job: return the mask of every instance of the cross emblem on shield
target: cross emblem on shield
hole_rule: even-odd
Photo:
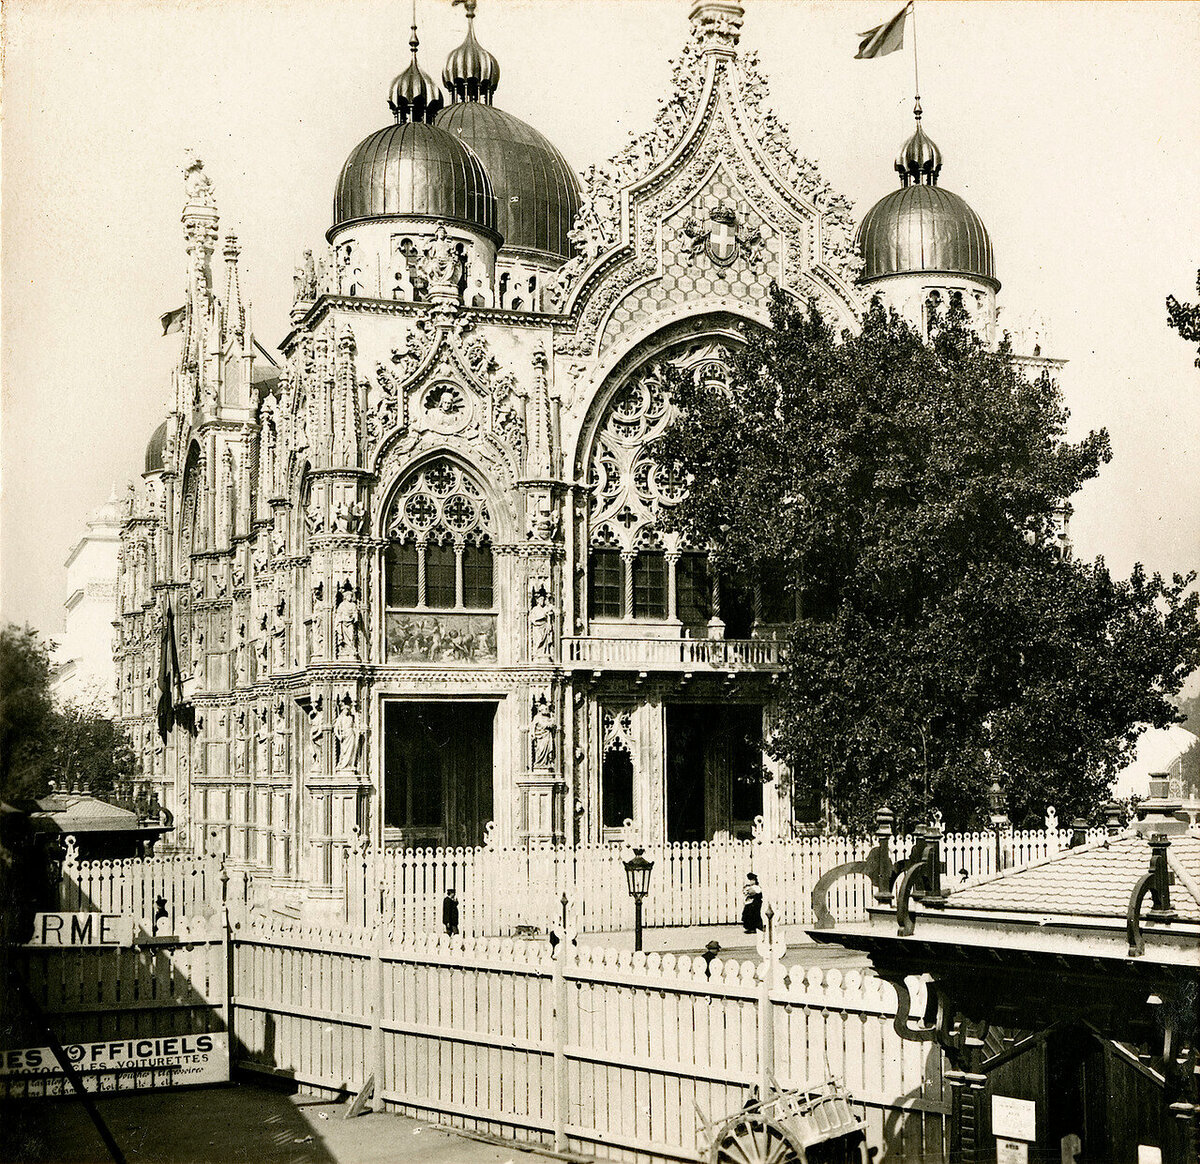
[[[731,222],[713,220],[707,244],[707,249],[712,260],[719,265],[728,265],[737,254],[738,242],[735,224]]]

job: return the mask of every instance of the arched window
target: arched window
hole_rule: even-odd
[[[686,479],[681,470],[657,464],[650,450],[677,416],[664,380],[664,363],[679,367],[717,388],[727,383],[726,350],[717,340],[693,342],[673,352],[665,361],[643,367],[614,395],[600,423],[588,467],[588,477],[592,490],[589,543],[588,602],[590,617],[705,624],[712,615],[713,587],[708,575],[706,554],[683,543],[678,534],[658,530],[661,513],[679,503],[686,493]]]
[[[386,523],[389,544],[386,555],[386,604],[389,609],[468,610],[491,610],[494,605],[493,566],[491,544],[491,519],[484,497],[470,478],[452,462],[443,457],[422,467],[403,482],[394,499]]]

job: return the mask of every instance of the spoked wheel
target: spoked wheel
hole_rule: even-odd
[[[779,1124],[757,1112],[743,1112],[727,1121],[716,1131],[709,1159],[711,1164],[800,1164],[803,1158],[797,1145]]]

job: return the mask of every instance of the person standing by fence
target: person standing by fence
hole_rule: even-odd
[[[750,934],[758,932],[762,929],[762,918],[761,914],[762,898],[762,890],[757,877],[753,872],[749,872],[743,889],[744,903],[742,914],[742,922],[745,933]]]
[[[457,936],[459,929],[459,906],[456,896],[456,890],[452,887],[447,889],[443,902],[442,911],[442,921],[446,934],[451,937]]]

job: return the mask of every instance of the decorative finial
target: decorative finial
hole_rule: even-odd
[[[443,82],[455,102],[476,101],[491,104],[500,76],[500,67],[495,56],[479,45],[475,37],[473,23],[476,11],[476,0],[453,0],[454,4],[462,4],[468,21],[467,35],[463,43],[448,56],[442,77]]]
[[[914,104],[914,116],[917,122],[920,123],[923,112],[919,95],[917,95]]]
[[[418,61],[419,39],[416,12],[416,0],[413,0],[411,33],[409,44],[413,59],[407,69],[394,80],[389,93],[388,102],[398,124],[408,122],[430,122],[444,104],[443,96],[432,78],[421,70]]]

